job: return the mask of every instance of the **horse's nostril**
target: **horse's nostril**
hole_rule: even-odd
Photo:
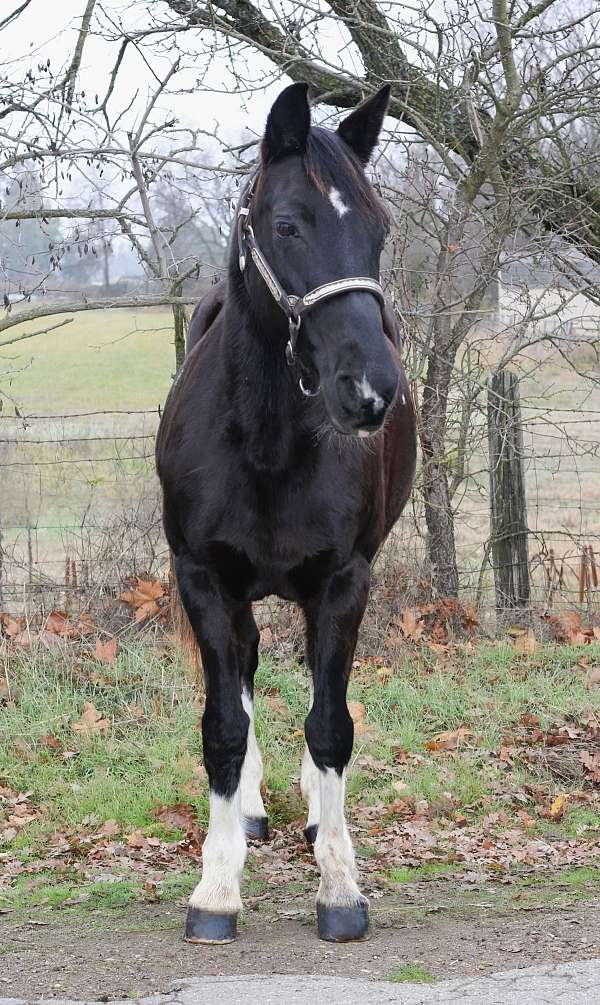
[[[342,372],[336,376],[336,387],[339,401],[353,427],[362,429],[375,430],[381,425],[387,408],[393,399],[396,391],[396,381],[393,376],[389,378],[379,373],[375,379],[370,379],[365,371],[362,375],[354,373]]]
[[[338,395],[342,406],[351,411],[353,411],[360,407],[360,396],[357,387],[357,383],[353,375],[346,373],[337,374],[336,382]]]

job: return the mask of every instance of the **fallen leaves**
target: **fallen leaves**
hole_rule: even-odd
[[[103,643],[100,638],[96,638],[95,649],[95,655],[99,662],[110,665],[114,664],[116,661],[118,650],[118,641],[114,636]]]
[[[30,823],[37,819],[39,815],[38,811],[31,803],[32,791],[18,792],[3,784],[0,779],[0,836],[5,841],[12,841],[20,831]]]
[[[82,613],[77,620],[73,620],[70,615],[63,611],[52,611],[47,617],[43,625],[42,631],[51,636],[56,636],[71,640],[80,639],[85,637],[96,630],[90,615],[86,612]]]
[[[600,628],[596,625],[583,625],[581,614],[577,611],[564,611],[558,614],[549,614],[545,616],[549,626],[551,635],[554,641],[574,646],[586,645],[596,641],[600,641]]]
[[[38,746],[40,746],[52,751],[58,751],[62,752],[63,746],[60,740],[54,734],[47,734],[39,737],[37,741]]]
[[[465,633],[472,633],[480,624],[474,608],[468,603],[462,604],[455,598],[449,597],[421,604],[417,607],[404,609],[397,624],[399,636],[406,641],[414,643],[425,643],[439,654],[439,647],[450,642],[458,629]]]
[[[559,793],[554,799],[550,807],[549,818],[553,820],[560,820],[564,816],[568,801],[568,794],[564,793]]]
[[[520,630],[516,633],[513,642],[513,647],[517,652],[532,656],[538,650],[538,645],[535,634],[533,629],[529,627],[528,631]]]
[[[424,624],[421,620],[421,612],[408,608],[406,608],[403,612],[400,624],[400,629],[405,639],[416,642],[420,640],[424,629]]]
[[[359,701],[350,701],[348,704],[348,710],[353,721],[355,736],[359,739],[364,742],[368,740],[374,741],[380,733],[378,726],[374,723],[369,723],[366,718],[366,709],[363,703]]]
[[[167,597],[164,583],[158,579],[148,579],[136,577],[134,586],[120,594],[118,599],[131,607],[134,611],[134,619],[136,623],[141,623],[160,614],[165,610]]]
[[[152,815],[162,823],[168,830],[182,830],[187,832],[196,826],[197,818],[196,808],[193,805],[185,803],[181,803],[170,806],[168,805],[159,806],[154,810]]]
[[[580,760],[586,771],[588,781],[594,784],[600,785],[600,750],[592,754],[587,750],[585,750],[580,753]]]
[[[453,751],[464,745],[468,737],[472,736],[472,730],[464,726],[452,731],[442,732],[424,745],[429,752]]]
[[[26,623],[24,617],[14,618],[9,613],[0,613],[0,624],[1,634],[10,639],[17,637],[23,632]]]
[[[84,709],[80,719],[71,723],[71,727],[72,731],[85,740],[90,740],[94,737],[108,732],[110,728],[111,724],[109,719],[103,717],[102,713],[96,708],[92,702],[86,701],[84,704]]]

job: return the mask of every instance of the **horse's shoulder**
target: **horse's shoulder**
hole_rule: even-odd
[[[201,299],[195,308],[190,321],[186,346],[188,355],[206,334],[217,319],[224,305],[227,291],[227,281],[223,279],[213,285]]]

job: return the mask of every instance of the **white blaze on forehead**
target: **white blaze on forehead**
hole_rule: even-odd
[[[372,401],[374,410],[379,411],[384,407],[384,402],[381,396],[372,387],[367,379],[366,373],[364,373],[361,381],[357,382],[357,387],[364,399]]]
[[[345,204],[339,191],[334,187],[332,187],[329,194],[330,200],[339,217],[343,217],[349,211],[349,207]]]

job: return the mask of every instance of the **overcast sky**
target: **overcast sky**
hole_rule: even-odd
[[[195,69],[186,75],[185,84],[192,87],[195,74],[203,75],[203,92],[177,96],[168,104],[186,125],[210,129],[215,120],[229,139],[237,139],[244,127],[261,132],[270,104],[288,78],[282,77],[266,89],[262,88],[242,98],[234,92],[235,83],[223,58],[212,58],[206,68],[198,56]],[[33,68],[50,58],[55,69],[70,61],[86,0],[33,0],[29,8],[11,25],[0,34],[0,60],[12,62],[13,76],[22,78],[25,58],[29,57]],[[78,85],[90,94],[105,90],[119,46],[90,35],[86,43]],[[113,102],[115,108],[127,103],[136,90],[140,90],[139,106],[145,99],[152,84],[152,76],[140,55],[130,46],[119,75],[119,82]],[[103,8],[111,18],[122,19],[128,28],[146,27],[144,7],[140,4],[125,3],[121,0],[104,0]],[[271,65],[255,52],[245,57],[252,63],[251,70],[257,79]],[[155,49],[150,55],[157,72],[164,74],[171,61]],[[191,50],[194,46],[194,36],[186,36],[185,43]],[[0,0],[0,7],[4,10],[9,1],[13,7],[12,0]]]

